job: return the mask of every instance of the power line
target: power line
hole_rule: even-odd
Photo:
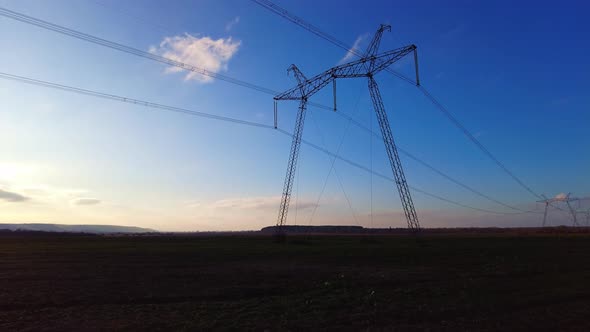
[[[2,72],[0,72],[0,78],[50,88],[66,91],[89,96],[112,100],[127,103],[174,112],[181,113],[217,120],[256,127],[271,129],[275,126],[250,121],[202,112],[171,106],[151,102],[137,99],[110,94],[59,84],[10,74]]]
[[[316,26],[291,13],[270,1],[266,0],[251,0],[251,1],[272,12],[296,24],[319,37],[359,57],[363,56],[360,52],[340,40],[329,34],[324,32]],[[453,178],[442,172],[425,162],[417,158],[403,149],[398,147],[403,154],[427,168],[442,176],[448,180],[466,189],[479,196],[505,207],[523,212],[534,212],[532,211],[525,211],[516,207],[507,204],[482,193],[467,185]],[[467,129],[463,126],[443,107],[442,109],[462,131],[484,150],[495,161],[517,181],[523,185],[516,177],[483,147]],[[380,135],[367,128],[349,116],[338,113],[337,114],[351,121],[361,128],[382,139]],[[415,84],[412,80],[388,68],[385,70],[409,82]],[[442,107],[424,88],[419,87],[427,97],[432,98],[432,102]],[[531,193],[533,192],[525,186]]]
[[[522,181],[492,154],[470,131],[454,116],[435,98],[423,87],[419,86],[419,90],[450,120],[453,124],[463,132],[466,137],[470,140],[486,155],[495,163],[507,174],[523,188],[534,196],[538,198],[543,199],[543,197],[534,192],[533,190]]]
[[[268,94],[275,95],[279,93],[271,89],[240,80],[224,75],[212,72],[205,69],[136,49],[132,47],[110,41],[52,23],[0,7],[0,15],[25,23],[31,24],[42,28],[113,49],[152,60],[198,73],[210,77],[219,79],[234,84]],[[440,175],[468,190],[482,197],[509,208],[520,211],[522,210],[501,202],[481,193],[453,178],[407,152],[403,148],[399,148],[400,152]],[[367,128],[351,117],[341,112],[336,112],[337,115],[350,121],[357,126],[382,139],[380,135]],[[332,107],[312,102],[308,105],[322,109],[332,111]],[[339,47],[345,47],[343,42],[338,41],[332,37],[328,37],[328,40],[333,43],[337,43]],[[318,28],[311,26],[307,30]]]
[[[322,31],[322,30],[310,23],[268,0],[251,0],[251,1],[272,12],[286,19],[325,40],[348,52],[349,52],[361,58],[364,56],[355,49],[349,46],[344,42],[329,34]],[[387,67],[386,71],[411,84],[416,84],[411,79]]]
[[[336,158],[331,158],[330,163],[330,167],[323,184],[322,190],[320,192],[316,203],[310,217],[310,222],[314,215],[325,190],[330,176],[333,171],[338,181],[348,205],[354,220],[358,225],[358,221],[355,213],[349,198],[345,190],[341,179],[335,167]],[[336,150],[336,154],[339,154],[341,148],[343,144],[349,129],[351,121],[349,121],[346,126],[343,134]],[[325,139],[319,126],[312,113],[310,111],[310,116],[320,136],[323,145],[325,146]],[[353,109],[353,113],[357,110],[361,95],[359,91],[359,95],[355,106]]]
[[[344,162],[354,167],[377,176],[382,178],[391,182],[395,182],[396,181],[392,178],[376,171],[373,171],[369,168],[353,161],[336,154],[330,151],[304,139],[300,142],[310,147]],[[423,190],[414,186],[408,185],[411,189],[423,194],[448,203],[473,210],[482,212],[503,215],[517,215],[525,213],[523,212],[504,212],[496,211],[474,207],[458,202],[443,197]],[[292,134],[280,128],[276,129],[283,134],[292,137]]]
[[[461,187],[481,197],[503,206],[511,209],[516,210],[523,212],[528,212],[537,213],[539,212],[524,210],[514,206],[508,204],[483,193],[464,183],[441,171],[435,167],[428,163],[420,159],[408,151],[403,148],[398,146],[398,149],[402,154],[420,164],[426,168],[430,170]],[[356,126],[366,131],[371,135],[376,137],[382,140],[383,139],[381,135],[373,131],[357,121],[349,115],[342,115],[342,112],[338,113],[339,114],[350,121],[356,124]]]
[[[278,95],[278,91],[221,74],[209,71],[202,68],[147,52],[122,44],[114,42],[98,37],[52,23],[4,8],[0,6],[0,15],[25,23],[29,24],[65,35],[127,53],[183,69],[198,73],[202,75],[221,80],[257,91],[271,95]],[[332,107],[309,101],[309,105],[322,109],[332,111]]]
[[[204,75],[265,93],[269,94],[276,95],[277,91],[260,86],[201,68],[146,52],[121,44],[113,42],[45,21],[35,18],[0,7],[0,15],[56,32],[103,46],[163,63],[169,65],[174,66]],[[408,153],[402,149],[399,150],[404,154],[440,175],[480,196],[506,207],[517,210],[522,211],[522,210],[493,199],[463,184]],[[368,129],[351,117],[341,113],[335,113],[349,120],[361,128]],[[516,180],[525,185],[486,150],[489,156],[495,159],[498,164]],[[332,108],[324,105],[309,102],[310,105],[323,109],[332,110]],[[473,135],[470,135],[474,142],[478,142]],[[374,135],[378,135],[369,129],[368,131]],[[467,134],[471,134],[463,127],[462,127]],[[341,41],[338,46],[345,45]],[[329,41],[334,42],[335,40],[328,39]],[[446,114],[451,115],[445,110]],[[428,93],[424,89],[423,92]],[[479,144],[484,149],[483,145]],[[529,189],[532,194],[533,192]]]
[[[256,128],[274,129],[274,126],[228,117],[176,107],[137,99],[80,88],[16,75],[0,72],[0,78],[23,83],[89,96],[142,106],[152,108],[206,118],[248,126]],[[359,169],[387,180],[394,182],[394,179],[370,169],[351,160],[350,160],[306,140],[302,139],[302,143],[308,146]],[[439,196],[418,188],[410,186],[411,189],[423,194],[454,205],[482,212],[503,215],[513,215],[521,213],[512,213],[495,211],[474,207]],[[279,128],[275,130],[289,137],[293,137],[293,134]]]
[[[231,77],[178,61],[140,50],[135,48],[94,36],[39,19],[20,13],[16,12],[0,7],[0,15],[25,23],[33,25],[65,35],[120,51],[179,68],[197,73],[209,77],[219,79],[237,85],[272,95],[278,94],[278,92],[264,87]]]
[[[271,95],[277,95],[279,92],[272,89],[207,70],[202,68],[147,52],[122,44],[114,42],[46,21],[0,7],[0,15],[9,18],[68,36],[127,53],[193,72],[206,76],[219,79],[227,82]],[[332,107],[312,102],[308,105],[323,109],[333,111]]]
[[[111,6],[99,1],[93,0],[88,0],[94,3],[103,7],[122,14],[133,18],[141,23],[151,25],[165,32],[170,32],[167,30],[172,30],[172,27],[166,26],[145,18],[139,16],[124,10]],[[332,107],[309,101],[307,105],[313,106],[317,108],[326,110],[333,111]],[[266,93],[272,92],[273,95],[276,95],[278,92],[271,89],[264,87],[260,87],[263,89],[268,91],[263,91]]]
[[[419,86],[420,91],[459,129],[486,155],[510,177],[529,193],[538,198],[542,199],[542,196],[536,193],[512,172],[502,163],[463,125],[435,98],[422,86]],[[293,14],[281,7],[268,0],[251,0],[251,1],[272,12],[292,22],[319,37],[357,56],[362,57],[360,53],[348,45],[301,18]],[[386,70],[390,73],[405,81],[414,85],[414,81],[392,70]]]
[[[524,210],[496,199],[473,188],[459,181],[440,171],[429,164],[417,158],[413,155],[406,151],[399,148],[400,152],[401,152],[408,157],[434,172],[440,176],[461,187],[479,196],[495,203],[514,210],[527,213],[539,213],[539,212],[528,210]]]

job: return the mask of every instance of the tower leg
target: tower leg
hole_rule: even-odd
[[[578,226],[577,220],[577,216],[576,213],[572,207],[569,201],[566,201],[566,203],[572,215],[573,221],[573,227]]]
[[[306,109],[307,99],[302,99],[300,103],[295,126],[287,169],[282,195],[277,222],[277,236],[284,237],[284,226],[286,222],[293,183],[300,148]]]
[[[547,203],[546,201],[545,206],[544,214],[542,227],[545,227],[546,223],[547,214],[548,208],[548,201]]]
[[[380,127],[383,138],[394,176],[396,185],[400,195],[401,201],[407,221],[408,226],[411,230],[418,231],[420,226],[415,208],[411,196],[410,192],[404,173],[397,149],[395,144],[382,99],[376,82],[372,76],[369,76],[369,88],[371,96]]]

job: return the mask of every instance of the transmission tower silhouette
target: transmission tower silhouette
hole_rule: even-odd
[[[579,202],[581,198],[570,197],[571,193],[567,193],[569,194],[561,196],[559,195],[549,199],[542,195],[546,199],[537,201],[537,202],[545,204],[542,227],[545,227],[547,218],[548,211],[548,207],[553,203],[565,202],[568,208],[573,220],[573,226],[580,226],[577,219],[577,213],[571,205],[571,202]]]
[[[329,84],[333,83],[334,111],[336,111],[336,80],[343,78],[367,78],[369,90],[393,173],[397,189],[399,193],[409,229],[417,231],[421,228],[405,176],[378,86],[374,76],[408,54],[413,53],[416,73],[416,82],[419,86],[418,67],[416,45],[411,45],[377,54],[383,32],[392,30],[390,26],[381,24],[368,47],[362,58],[329,69],[309,79],[294,64],[289,67],[288,71],[293,73],[298,83],[296,86],[274,97],[274,124],[277,129],[277,102],[281,100],[299,100],[299,105],[284,184],[277,222],[277,234],[284,235],[283,227],[286,223],[294,177],[300,148],[307,106],[309,98]]]
[[[586,209],[588,210],[582,211],[582,212],[586,217],[586,227],[590,227],[590,208]]]

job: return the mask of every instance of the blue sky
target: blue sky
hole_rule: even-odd
[[[204,230],[255,229],[275,223],[291,139],[271,130],[246,127],[0,80],[0,191],[24,196],[26,200],[1,199],[0,222],[102,223],[143,226],[164,230]],[[350,45],[357,42],[363,50],[380,23],[391,23],[393,32],[384,34],[380,51],[410,44],[418,45],[422,84],[476,135],[478,139],[533,190],[551,197],[566,191],[578,196],[590,196],[589,108],[588,81],[590,47],[587,41],[590,23],[584,18],[589,6],[581,2],[497,2],[486,4],[469,1],[445,2],[409,2],[276,1],[280,5]],[[0,0],[0,6],[113,41],[171,57],[182,47],[194,47],[181,60],[281,92],[296,84],[285,72],[292,62],[310,77],[337,64],[347,53],[249,1],[26,1]],[[272,96],[220,81],[210,81],[167,69],[164,65],[0,17],[0,71],[13,74],[272,125]],[[524,208],[542,208],[534,204],[535,198],[516,184],[461,134],[416,88],[384,72],[377,77],[397,145],[453,177],[497,199]],[[370,219],[370,175],[338,160],[334,165],[354,211],[354,218],[335,174],[330,176],[313,218],[309,219],[330,168],[330,157],[306,146],[302,147],[289,224],[353,224],[400,227],[405,225],[397,191],[391,182],[373,178],[373,223]],[[303,138],[335,152],[342,139],[341,155],[366,166],[371,165],[371,137],[364,131],[326,110],[310,108]],[[507,216],[474,212],[413,192],[413,197],[423,226],[505,226],[538,225],[539,214]],[[499,211],[510,211],[468,192],[402,155],[402,160],[410,185],[472,206]],[[365,79],[338,82],[338,109],[360,121],[378,131]],[[373,170],[391,175],[382,142],[372,139]],[[292,132],[297,103],[279,104],[279,127]],[[414,68],[410,57],[395,65],[394,69],[411,77]],[[329,89],[312,100],[329,106],[332,97]],[[554,223],[569,223],[561,212],[554,212]],[[216,46],[213,56],[205,49]]]

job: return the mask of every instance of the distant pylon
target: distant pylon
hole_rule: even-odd
[[[537,202],[545,204],[542,227],[545,227],[547,218],[548,211],[548,207],[553,203],[565,202],[568,208],[573,220],[573,226],[580,226],[577,220],[577,212],[573,208],[570,203],[577,201],[579,202],[580,198],[571,197],[571,192],[566,195],[559,195],[555,197],[549,199],[542,195],[546,199],[537,201]]]

